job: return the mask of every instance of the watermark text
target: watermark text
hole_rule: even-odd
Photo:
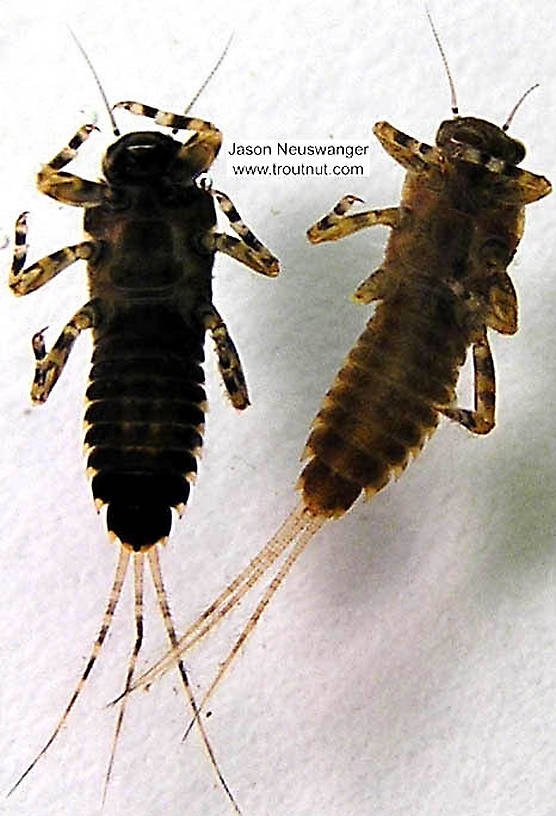
[[[253,176],[303,177],[320,176],[370,176],[370,145],[350,141],[312,140],[267,140],[259,142],[232,142],[225,151],[228,175]]]

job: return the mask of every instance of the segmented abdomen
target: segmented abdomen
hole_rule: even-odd
[[[352,350],[330,389],[316,418],[307,445],[307,454],[312,457],[299,478],[304,503],[316,515],[332,517],[342,515],[363,491],[375,493],[385,486],[394,473],[398,473],[407,465],[410,455],[416,455],[439,421],[437,406],[445,406],[453,400],[459,366],[464,362],[470,331],[462,325],[461,305],[447,286],[424,281],[402,287],[391,297],[381,303]]]
[[[176,311],[162,305],[120,307],[109,325],[97,330],[87,397],[89,402],[84,421],[89,425],[84,442],[91,448],[88,454],[88,467],[95,472],[91,487],[95,500],[108,504],[107,527],[122,541],[136,550],[152,545],[169,534],[171,525],[171,508],[186,504],[189,493],[188,477],[196,472],[196,452],[202,443],[205,394],[203,386],[204,327],[188,325]]]

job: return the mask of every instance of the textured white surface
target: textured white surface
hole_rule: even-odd
[[[498,428],[482,440],[446,423],[397,484],[322,532],[298,565],[213,702],[209,729],[222,768],[246,816],[396,816],[548,816],[555,813],[556,739],[556,637],[554,523],[556,508],[554,424],[555,196],[528,208],[527,229],[511,271],[520,296],[521,328],[515,338],[492,337],[498,381]],[[344,193],[356,193],[377,207],[397,202],[403,173],[372,139],[371,125],[381,118],[428,142],[450,110],[446,79],[420,3],[374,0],[262,3],[86,2],[49,3],[49,16],[40,19],[31,4],[5,9],[0,37],[3,84],[1,230],[10,236],[17,213],[29,209],[32,260],[80,238],[80,214],[34,193],[33,174],[97,108],[104,133],[87,143],[79,172],[93,176],[111,135],[93,83],[64,26],[71,24],[91,56],[111,100],[136,99],[178,112],[189,101],[234,29],[229,55],[194,109],[220,126],[227,141],[268,137],[368,139],[372,144],[373,178],[361,180],[241,181],[226,176],[224,159],[214,165],[214,184],[229,193],[248,224],[283,260],[282,278],[267,281],[222,258],[215,269],[215,303],[227,321],[247,371],[253,406],[240,417],[226,404],[207,345],[210,406],[203,463],[188,509],[162,557],[175,618],[183,628],[268,538],[293,506],[298,457],[320,400],[368,315],[347,298],[360,280],[379,264],[387,232],[377,228],[329,246],[309,247],[303,232]],[[29,411],[30,336],[50,324],[49,341],[85,298],[84,270],[76,267],[34,295],[18,302],[0,286],[2,399],[2,576],[0,792],[6,791],[46,739],[81,670],[102,614],[115,558],[91,501],[80,455],[80,415],[91,341],[81,339],[48,405]],[[520,94],[536,80],[542,84],[519,110],[510,132],[529,147],[524,167],[555,179],[554,10],[545,0],[432,3],[431,7],[454,74],[461,111],[502,123]],[[232,812],[213,778],[196,736],[180,744],[186,710],[174,675],[131,701],[104,814],[215,816]],[[0,812],[16,816],[98,813],[114,717],[104,704],[119,691],[132,638],[132,607],[128,587],[111,637],[67,728],[12,799],[0,801]],[[235,621],[188,659],[194,680],[205,686],[239,622]],[[164,636],[150,594],[144,664],[159,653]],[[140,120],[120,117],[122,128],[142,128]]]

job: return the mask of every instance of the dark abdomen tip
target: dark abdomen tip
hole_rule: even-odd
[[[171,527],[171,510],[167,505],[159,504],[129,504],[113,502],[108,505],[107,518],[107,526],[109,531],[114,533],[122,543],[128,545],[135,551],[151,547],[155,543],[169,535]]]
[[[324,516],[330,518],[338,517],[344,514],[351,506],[360,494],[362,487],[351,482],[332,470],[320,459],[314,458],[306,466],[302,472],[299,482],[302,489],[303,501],[306,507],[317,516]]]

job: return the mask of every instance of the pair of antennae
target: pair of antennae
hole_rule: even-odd
[[[451,94],[451,109],[454,117],[459,117],[459,110],[456,96],[455,87],[444,50],[432,18],[429,8],[425,5],[425,10],[430,27],[440,53],[447,76]],[[508,130],[516,112],[527,96],[540,85],[536,83],[526,90],[514,106],[502,128],[505,133]]]
[[[117,125],[113,114],[113,110],[109,103],[105,92],[99,77],[88,55],[72,29],[68,27],[71,35],[87,64],[92,74],[109,116],[114,136],[119,137],[120,131]],[[233,37],[233,32],[229,38],[221,54],[216,63],[185,109],[183,115],[187,114],[192,107],[203,92],[225,58]]]
[[[444,49],[441,42],[428,6],[425,6],[426,15],[434,38],[440,53],[448,80],[451,96],[451,110],[455,118],[459,115],[459,110],[454,83]],[[114,135],[119,137],[120,131],[115,120],[112,109],[98,75],[88,55],[72,29],[69,28],[70,33],[77,46],[90,69],[109,116]],[[225,58],[233,37],[232,33],[216,63],[185,109],[184,114],[188,113],[207,86]],[[529,94],[538,87],[540,83],[535,83],[525,91],[514,106],[502,127],[502,131],[507,131],[518,109]]]

